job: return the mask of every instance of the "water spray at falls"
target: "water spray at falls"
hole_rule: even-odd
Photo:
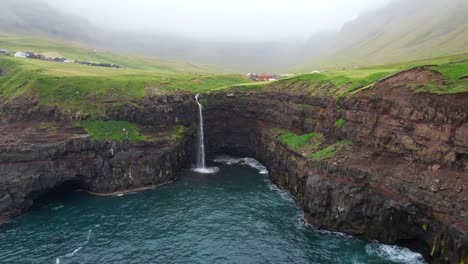
[[[201,173],[214,173],[220,170],[216,167],[206,167],[205,149],[204,140],[203,116],[203,107],[201,103],[199,101],[199,95],[198,93],[195,97],[199,110],[199,122],[197,134],[197,145],[196,162],[196,166],[195,171]]]

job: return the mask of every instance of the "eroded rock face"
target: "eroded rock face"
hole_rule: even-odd
[[[467,150],[465,141],[468,107],[468,94],[447,95],[415,94],[400,79],[408,76],[399,76],[399,80],[387,80],[378,84],[376,88],[338,102],[333,98],[308,96],[304,94],[273,90],[258,92],[215,93],[206,95],[205,117],[206,145],[209,152],[224,152],[255,157],[266,165],[274,182],[291,192],[301,204],[309,221],[316,226],[352,234],[366,238],[404,245],[423,253],[430,262],[453,263],[466,262],[468,255],[468,189]],[[320,162],[311,161],[267,133],[272,128],[281,128],[300,133],[316,131],[324,134],[328,142],[344,139],[350,140],[354,143],[342,155]],[[334,125],[339,118],[346,119],[346,124],[339,128]]]
[[[211,153],[221,152],[255,157],[267,166],[273,181],[281,187],[290,191],[302,206],[308,221],[318,227],[349,233],[366,238],[404,245],[423,253],[428,260],[437,263],[468,263],[468,122],[468,93],[442,96],[412,92],[407,83],[424,83],[433,78],[430,72],[418,68],[417,74],[406,72],[379,82],[374,89],[366,90],[343,100],[282,89],[248,92],[219,92],[202,95],[204,107],[206,149]],[[85,189],[95,192],[112,192],[169,182],[175,178],[178,171],[190,158],[193,133],[180,140],[162,140],[140,143],[122,143],[96,142],[84,137],[71,137],[66,133],[56,135],[54,142],[40,141],[18,144],[12,137],[0,150],[0,215],[4,220],[26,209],[41,192],[67,181],[78,181]],[[146,97],[137,108],[131,104],[105,108],[103,119],[127,120],[155,130],[166,130],[177,125],[192,126],[197,122],[197,107],[191,94]],[[271,128],[281,128],[298,133],[321,132],[329,144],[344,139],[353,142],[343,152],[327,160],[315,161],[287,146],[269,133]],[[63,113],[56,109],[43,109],[32,99],[21,98],[6,105],[2,110],[3,122],[71,121],[87,117],[76,113]],[[347,122],[338,128],[334,123],[340,118]]]
[[[146,126],[166,128],[178,125],[182,125],[189,126],[193,124],[197,116],[197,112],[194,96],[189,93],[181,93],[173,95],[161,95],[147,96],[138,100],[121,104],[115,104],[117,101],[105,101],[101,102],[100,111],[92,118],[106,120],[124,120]],[[1,117],[5,120],[12,122],[24,121],[45,122],[66,122],[86,119],[90,117],[87,113],[63,111],[56,107],[51,107],[40,105],[38,99],[34,98],[20,96],[8,102],[0,108]]]
[[[180,169],[185,166],[186,158],[186,140],[171,142],[137,142],[133,143],[99,142],[94,141],[87,137],[77,137],[53,144],[39,145],[28,145],[21,147],[12,147],[0,148],[0,221],[5,221],[29,207],[39,195],[66,182],[72,181],[78,183],[83,189],[91,192],[104,194],[167,183],[174,180]]]
[[[167,183],[173,181],[179,172],[191,158],[192,149],[193,125],[196,121],[196,106],[192,94],[183,93],[176,95],[149,96],[143,99],[144,108],[127,105],[106,108],[104,119],[125,120],[138,124],[142,130],[150,134],[151,140],[140,142],[113,142],[92,140],[84,131],[72,125],[71,121],[78,120],[85,117],[71,113],[62,112],[57,109],[38,107],[37,101],[26,98],[19,98],[5,105],[1,111],[0,128],[0,224],[30,207],[38,196],[64,183],[73,182],[84,190],[99,194],[106,194]],[[174,138],[170,136],[174,129],[182,125],[186,127],[186,134],[181,138]],[[43,122],[52,122],[55,130],[50,134],[42,127]]]
[[[313,162],[292,151],[274,139],[264,137],[260,142],[268,147],[260,151],[270,171],[270,176],[274,182],[291,192],[303,206],[307,220],[317,227],[343,232],[369,239],[376,239],[388,243],[407,246],[424,254],[427,259],[436,262],[458,263],[467,254],[466,193],[458,192],[455,184],[451,187],[444,183],[437,183],[438,188],[444,186],[444,190],[432,189],[433,179],[443,179],[448,174],[461,179],[466,174],[458,170],[432,172],[432,170],[415,163],[410,167],[405,159],[390,153],[380,155],[374,158],[362,158],[370,150],[364,147],[352,147],[352,153],[357,156],[352,158],[338,157],[322,162]],[[386,161],[391,162],[391,166],[385,167],[381,165]],[[366,166],[362,163],[375,163],[379,165]],[[429,183],[421,176],[431,179]]]

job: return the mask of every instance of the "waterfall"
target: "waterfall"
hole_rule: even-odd
[[[197,143],[196,164],[195,171],[201,173],[214,173],[220,170],[216,167],[206,167],[205,151],[204,138],[203,117],[203,107],[201,103],[199,101],[199,94],[196,94],[195,98],[198,105],[199,113],[199,121],[197,135]]]
[[[199,102],[198,97],[199,99],[199,95],[198,93],[195,97],[196,101],[198,105],[199,113],[199,121],[197,137],[197,150],[196,165],[198,169],[206,169],[205,153],[204,138],[203,117],[203,107],[201,103]]]

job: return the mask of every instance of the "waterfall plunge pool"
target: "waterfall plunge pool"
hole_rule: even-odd
[[[404,248],[360,240],[343,234],[316,230],[305,223],[301,209],[287,192],[279,190],[260,167],[240,159],[231,160],[225,158],[219,162],[230,164],[240,163],[245,165],[219,165],[220,171],[214,174],[200,174],[187,169],[176,182],[151,190],[112,197],[98,197],[76,191],[52,200],[42,200],[27,212],[0,229],[0,263],[322,263],[424,263],[421,256]]]

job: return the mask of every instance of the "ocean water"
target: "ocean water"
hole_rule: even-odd
[[[96,197],[80,191],[73,191],[61,196],[39,201],[33,208],[7,225],[0,227],[0,263],[193,263],[380,263],[424,263],[421,256],[404,248],[360,240],[347,235],[317,230],[305,223],[302,211],[291,196],[271,183],[264,169],[254,162],[242,159],[237,162],[218,161],[232,165],[219,164],[220,172],[213,174],[199,174],[188,170],[174,183],[151,190],[111,197]]]

